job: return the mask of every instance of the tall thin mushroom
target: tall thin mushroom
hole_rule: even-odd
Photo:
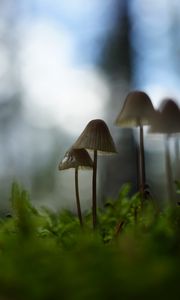
[[[84,130],[76,141],[72,147],[76,149],[80,149],[84,148],[90,150],[92,150],[94,154],[93,170],[92,187],[92,205],[93,223],[93,227],[95,230],[97,223],[97,193],[96,189],[97,181],[97,159],[98,151],[102,154],[108,154],[117,153],[116,148],[112,137],[108,128],[106,124],[103,120],[99,119],[94,119],[96,120],[91,120],[87,125]]]
[[[87,168],[85,169],[91,168],[92,170],[93,164],[91,157],[85,149],[74,149],[72,148],[66,152],[64,157],[62,161],[59,164],[58,169],[60,170],[64,170],[72,168],[76,169],[75,170],[75,187],[76,199],[77,211],[80,224],[82,227],[83,223],[81,210],[79,193],[78,172],[79,168]]]
[[[165,154],[166,164],[167,182],[169,198],[171,202],[172,203],[173,203],[174,193],[172,184],[173,180],[173,178],[171,166],[170,151],[169,146],[169,140],[172,135],[172,134],[176,134],[180,132],[180,111],[178,106],[175,101],[169,98],[167,98],[162,101],[160,106],[157,112],[157,116],[155,120],[152,124],[149,130],[150,133],[157,133],[164,134],[165,136]]]
[[[139,165],[138,163],[139,169],[139,189],[143,200],[145,197],[145,187],[146,181],[145,162],[144,147],[144,143],[143,126],[151,124],[151,122],[154,116],[155,112],[151,101],[149,97],[145,92],[141,91],[131,91],[127,96],[121,111],[120,112],[117,117],[115,123],[117,126],[126,127],[139,127]]]

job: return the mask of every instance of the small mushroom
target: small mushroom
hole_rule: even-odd
[[[180,132],[180,111],[178,106],[175,101],[169,98],[167,98],[162,101],[160,106],[157,112],[157,115],[155,119],[152,123],[151,128],[150,126],[149,132],[154,133],[163,133],[169,135]]]
[[[169,145],[169,139],[172,135],[180,132],[180,111],[178,106],[175,101],[169,98],[165,98],[161,103],[161,104],[157,112],[157,116],[155,120],[152,124],[149,130],[150,133],[156,133],[165,134],[165,150],[166,164],[167,182],[169,197],[171,201],[171,203],[174,197],[173,186],[172,187],[173,178],[171,166],[170,152]],[[177,148],[178,147],[178,143],[176,143]],[[175,141],[178,142],[178,140]]]
[[[77,211],[79,220],[81,227],[83,224],[82,215],[81,210],[79,193],[78,174],[78,172],[79,168],[92,169],[93,165],[92,159],[91,158],[88,153],[85,149],[74,149],[72,148],[66,152],[64,157],[62,161],[59,164],[58,170],[65,170],[70,168],[74,168],[75,170],[75,185],[76,199]]]
[[[117,126],[126,127],[139,127],[140,129],[139,138],[140,142],[139,153],[139,178],[140,190],[143,200],[145,197],[145,193],[146,179],[145,168],[144,145],[143,126],[151,124],[152,121],[154,117],[155,111],[153,107],[152,103],[149,97],[145,92],[141,91],[133,91],[128,94],[126,98],[123,106],[122,109],[117,117],[115,123]]]
[[[116,149],[113,139],[108,128],[106,124],[103,120],[99,119],[94,119],[96,120],[91,120],[87,125],[84,130],[76,141],[73,146],[73,148],[77,149],[81,149],[83,148],[94,151],[93,175],[92,182],[92,202],[93,224],[94,230],[97,224],[97,201],[96,188],[97,166],[97,153],[99,152],[102,154],[112,154],[117,152]]]

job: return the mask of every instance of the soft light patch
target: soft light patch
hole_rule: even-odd
[[[80,67],[73,64],[73,56],[75,53],[75,42],[70,34],[63,29],[57,28],[49,22],[41,22],[29,24],[24,33],[27,38],[23,39],[21,50],[22,70],[22,77],[25,88],[25,106],[28,117],[34,123],[39,126],[51,126],[58,125],[67,131],[72,134],[77,134],[91,118],[102,118],[104,105],[108,97],[108,89],[105,81],[100,73],[95,69],[91,67]]]

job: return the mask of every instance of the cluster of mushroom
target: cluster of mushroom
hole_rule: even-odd
[[[146,190],[147,185],[146,182],[145,161],[144,152],[144,146],[143,125],[149,125],[148,133],[159,134],[165,134],[166,165],[166,170],[169,199],[173,205],[174,204],[172,183],[173,181],[172,177],[170,157],[169,146],[169,137],[175,134],[180,133],[180,110],[178,106],[175,101],[169,98],[162,100],[161,104],[157,110],[155,110],[149,97],[147,94],[141,91],[133,91],[128,94],[125,100],[123,108],[118,116],[116,121],[116,125],[128,127],[139,127],[139,161],[138,165],[139,173],[139,190],[143,201],[147,197]],[[180,142],[176,139],[177,145]]]
[[[171,201],[171,204],[174,204],[173,186],[172,187],[173,180],[174,182],[171,167],[170,154],[169,143],[170,137],[175,135],[176,139],[175,140],[177,148],[177,161],[178,163],[179,151],[179,140],[177,134],[179,134],[180,132],[180,110],[178,106],[175,101],[169,98],[167,98],[162,101],[160,106],[156,113],[156,117],[153,122],[152,125],[149,130],[150,133],[156,133],[164,134],[165,140],[165,146],[166,164],[167,184],[169,200]]]
[[[163,105],[156,112],[149,97],[145,92],[139,91],[133,91],[128,94],[126,98],[122,109],[115,122],[116,126],[129,127],[139,127],[139,159],[138,164],[139,168],[139,190],[143,201],[146,197],[146,174],[145,169],[144,146],[143,126],[147,124],[151,126],[149,131],[153,133],[165,133],[168,137],[173,133],[180,132],[180,112],[178,107],[174,101],[170,99],[163,101]],[[96,188],[97,166],[97,153],[101,154],[106,153],[110,154],[117,153],[114,141],[106,124],[102,119],[96,119],[90,121],[87,125],[84,130],[76,141],[66,153],[59,165],[59,170],[74,168],[75,170],[75,185],[77,209],[80,224],[83,225],[79,196],[78,181],[78,168],[88,168],[93,170],[92,181],[92,205],[93,227],[94,229],[97,224],[97,203]],[[93,161],[91,158],[87,150],[93,151]]]
[[[72,146],[70,150],[66,152],[64,159],[60,162],[59,166],[59,170],[71,168],[75,168],[75,177],[76,199],[79,221],[82,226],[82,216],[80,206],[78,186],[78,167],[87,167],[93,169],[92,185],[92,202],[93,222],[93,226],[95,229],[97,222],[97,214],[96,209],[97,211],[96,181],[97,173],[97,156],[98,152],[102,154],[105,153],[116,153],[116,148],[112,137],[108,128],[106,124],[102,119],[96,119],[89,122],[84,130],[76,141]],[[94,155],[93,162],[87,150],[92,151]]]

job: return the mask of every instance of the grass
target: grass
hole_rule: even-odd
[[[96,230],[92,230],[92,215],[88,211],[84,216],[84,223],[83,230],[80,226],[78,218],[69,211],[62,211],[56,214],[47,209],[39,211],[32,206],[27,192],[21,189],[15,182],[12,186],[10,201],[12,208],[12,216],[0,220],[0,299],[36,300],[63,299],[81,300],[120,299],[179,299],[180,249],[180,207],[167,207],[160,211],[151,200],[145,202],[142,208],[139,195],[130,196],[130,185],[122,186],[118,199],[108,199],[103,209],[98,211],[98,225]]]

